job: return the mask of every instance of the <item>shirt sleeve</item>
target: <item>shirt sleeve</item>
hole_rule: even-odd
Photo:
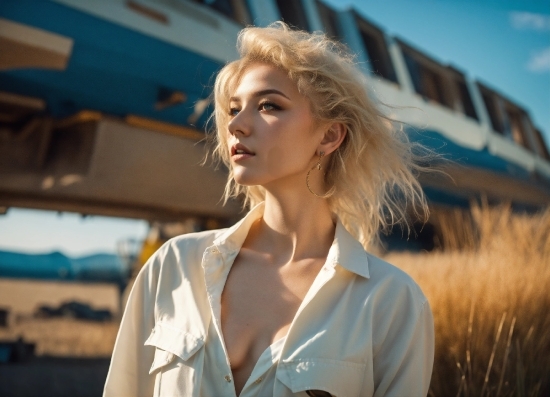
[[[413,397],[423,397],[427,395],[429,388],[432,372],[434,356],[434,327],[432,313],[428,302],[425,300],[420,310],[406,310],[409,315],[405,314],[394,323],[394,329],[385,341],[374,359],[375,377],[375,390],[374,397],[400,397],[404,396]]]
[[[157,285],[157,277],[155,273],[156,256],[155,254],[139,273],[131,290],[118,333],[103,393],[103,397],[148,396],[153,395],[154,381],[154,376],[149,375],[149,370],[154,357],[154,347],[144,345],[154,326],[154,307]]]

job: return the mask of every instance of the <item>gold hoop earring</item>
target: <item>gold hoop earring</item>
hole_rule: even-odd
[[[335,188],[333,187],[326,193],[324,195],[320,195],[314,192],[311,188],[309,182],[309,177],[311,172],[315,169],[319,170],[319,172],[322,168],[321,161],[324,155],[324,151],[319,152],[319,157],[317,163],[307,172],[306,179],[306,185],[309,191],[315,196],[321,198],[327,198],[331,196],[334,192]]]

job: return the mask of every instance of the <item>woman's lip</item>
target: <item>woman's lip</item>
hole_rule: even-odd
[[[243,160],[253,157],[254,157],[254,154],[246,153],[241,153],[239,154],[235,154],[231,156],[231,158],[232,160],[237,162]]]
[[[247,147],[240,143],[238,143],[231,146],[231,155],[244,154],[249,154],[254,155],[254,153],[249,149]],[[241,153],[237,153],[237,151],[243,152]]]

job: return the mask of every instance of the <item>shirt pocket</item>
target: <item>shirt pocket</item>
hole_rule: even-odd
[[[204,337],[193,334],[185,330],[163,323],[157,323],[144,345],[155,347],[154,358],[148,374],[155,376],[154,396],[194,396],[198,391],[199,384],[197,382],[201,377],[203,354]]]
[[[277,371],[277,379],[281,382],[294,393],[307,392],[314,395],[323,395],[322,392],[330,393],[330,395],[337,397],[356,397],[361,395],[361,392],[366,365],[364,364],[345,361],[322,359],[299,359],[280,362]]]

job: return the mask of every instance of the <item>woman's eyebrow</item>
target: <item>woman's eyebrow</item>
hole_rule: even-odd
[[[274,94],[282,96],[289,100],[291,99],[286,95],[280,91],[275,89],[266,89],[264,90],[258,91],[252,94],[251,97],[253,98],[262,96],[270,94]],[[231,102],[238,102],[241,100],[237,97],[230,97],[229,100]]]

